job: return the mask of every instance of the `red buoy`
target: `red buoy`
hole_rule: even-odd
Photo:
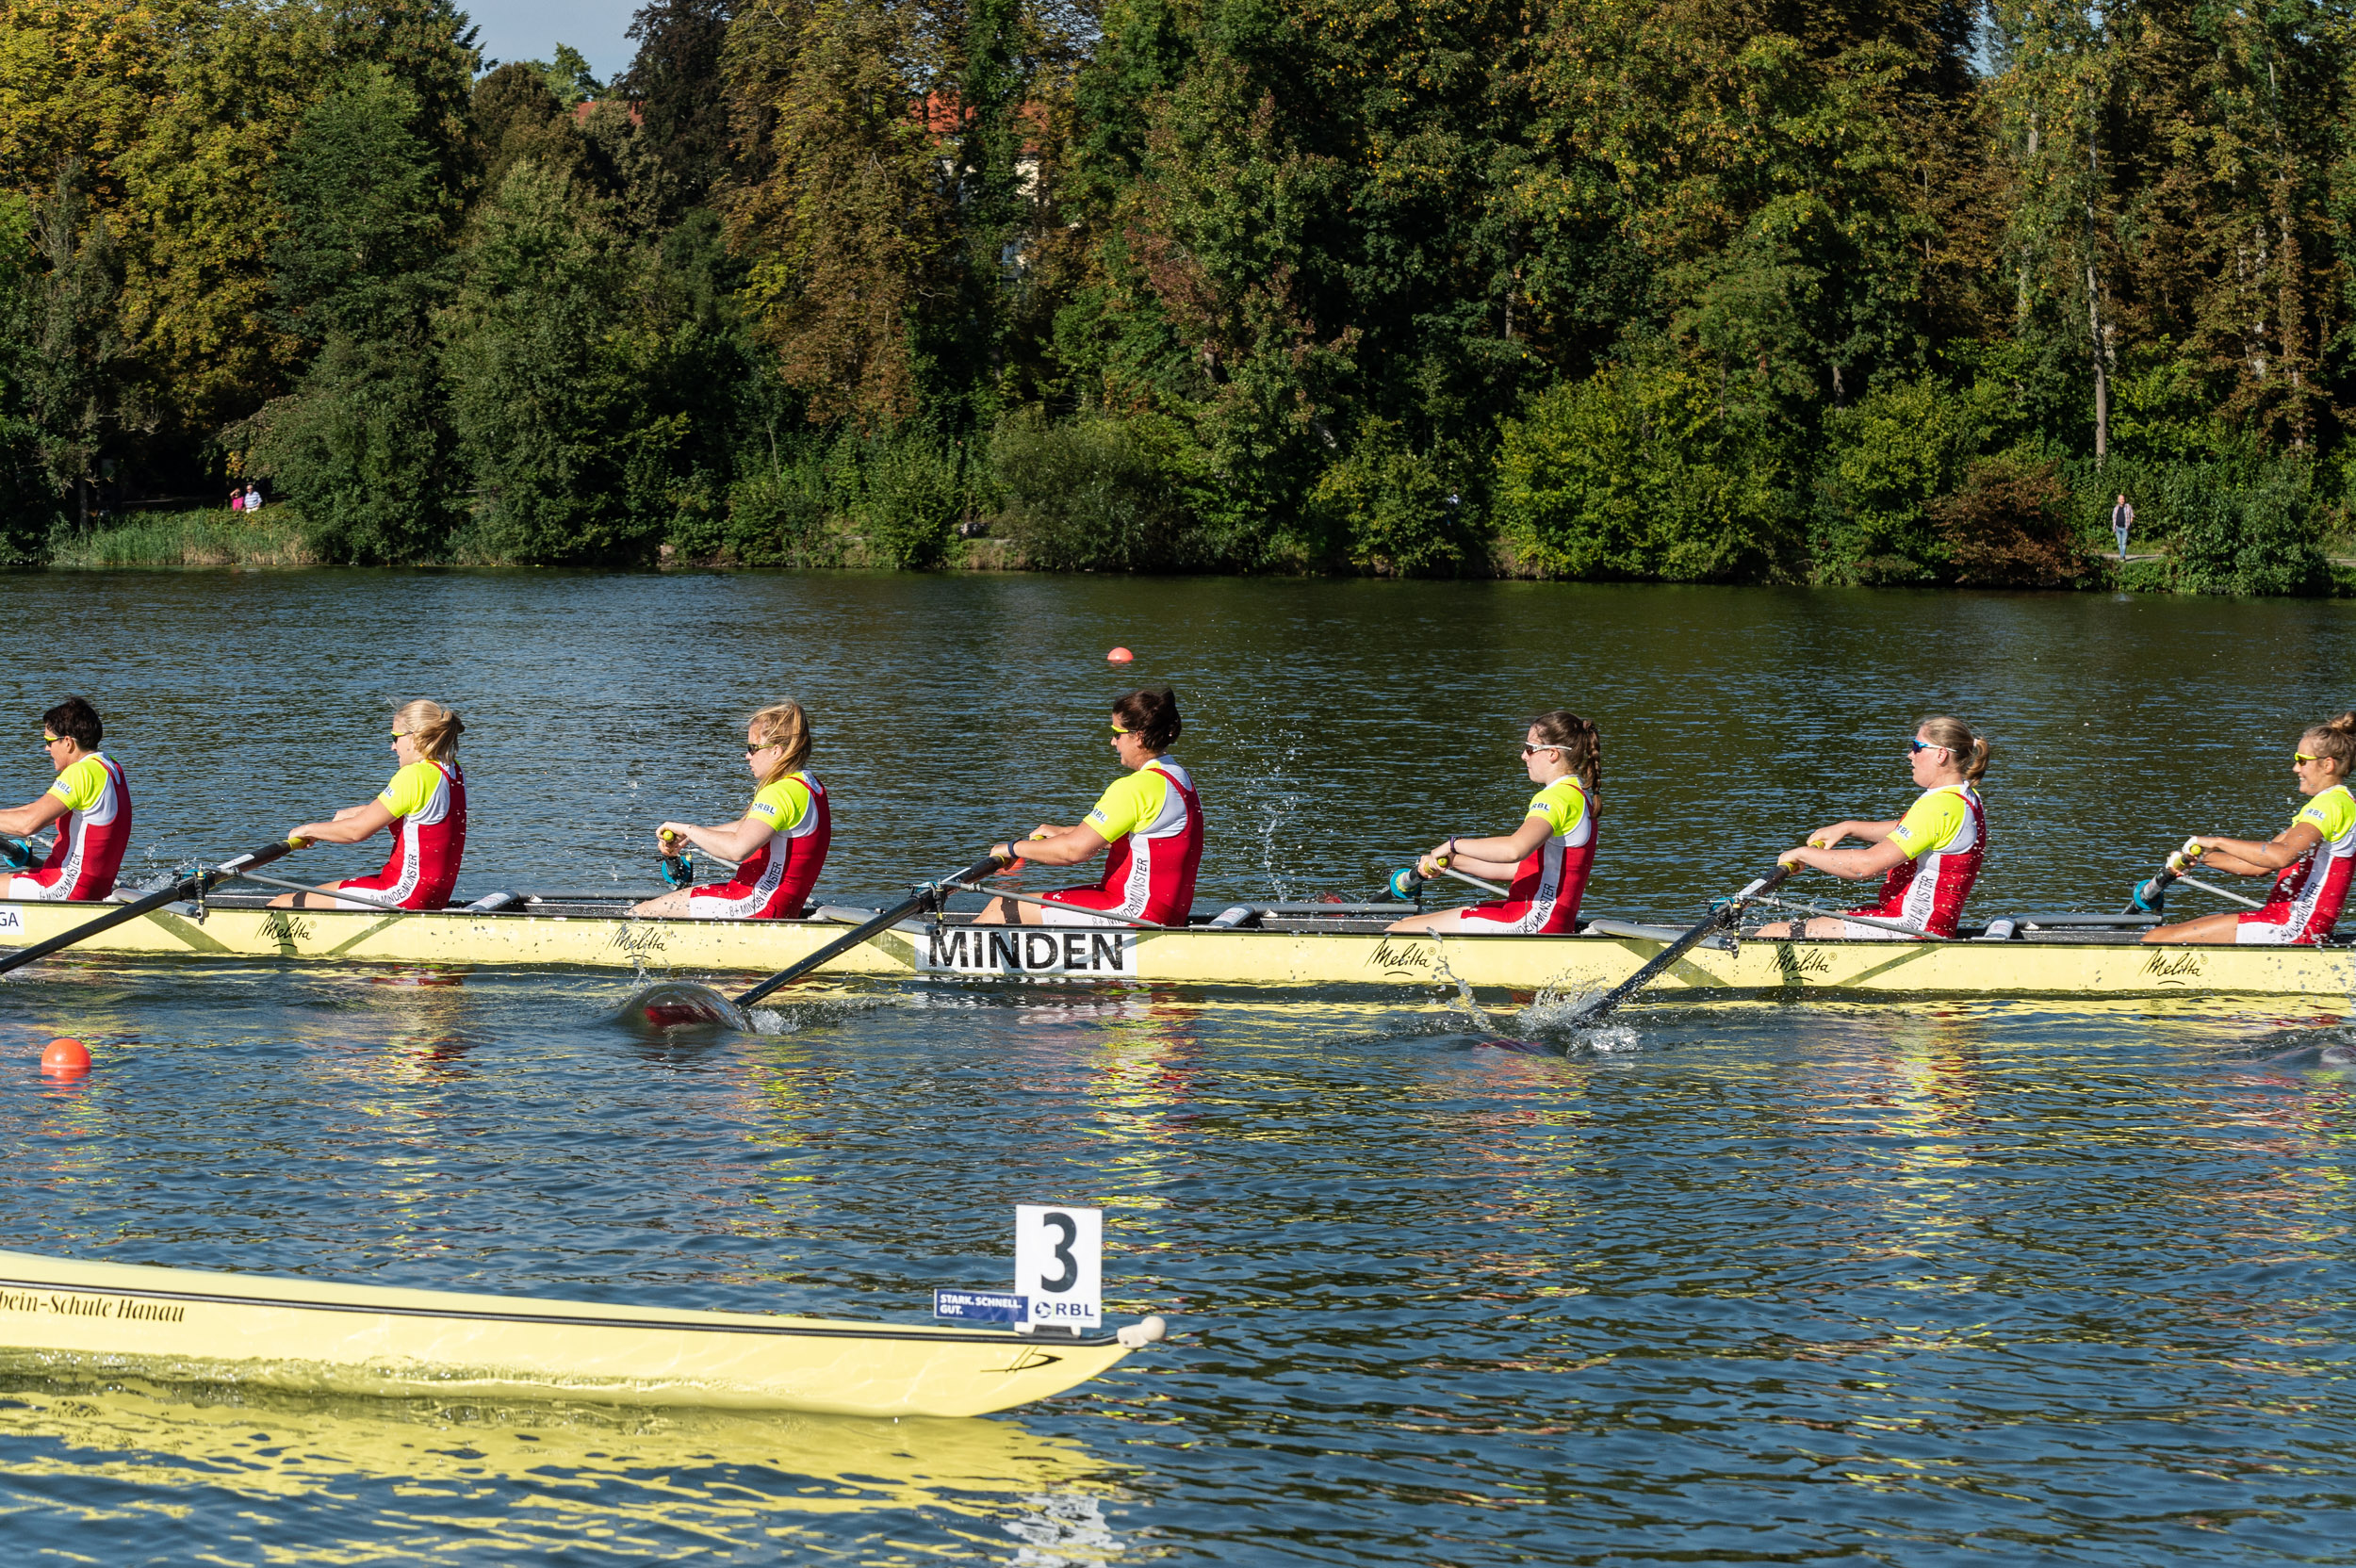
[[[1107,653],[1106,658],[1109,662],[1123,663],[1132,662],[1135,657],[1132,651],[1124,646],[1116,646]]]
[[[85,1045],[79,1040],[67,1037],[53,1040],[44,1051],[41,1065],[44,1075],[61,1078],[77,1078],[87,1074],[90,1067],[90,1057]]]

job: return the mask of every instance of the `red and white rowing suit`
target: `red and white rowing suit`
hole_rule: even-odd
[[[1469,906],[1460,911],[1463,922],[1498,923],[1506,931],[1522,934],[1571,934],[1575,920],[1591,872],[1595,845],[1596,812],[1584,784],[1573,775],[1543,786],[1531,798],[1525,817],[1546,818],[1552,832],[1519,864],[1505,901]]]
[[[394,815],[392,851],[384,868],[375,875],[341,881],[339,888],[389,893],[400,908],[436,909],[447,907],[462,865],[467,822],[466,786],[456,762],[424,760],[401,768],[377,798]]]
[[[1887,874],[1880,902],[1850,912],[1895,922],[1930,936],[1954,937],[1963,906],[1982,868],[1987,840],[1984,805],[1973,785],[1966,783],[1935,787],[1921,795],[1890,836],[1908,857]],[[1892,934],[1883,927],[1851,923],[1843,934],[1850,938],[1888,939]]]
[[[689,890],[688,912],[697,918],[747,919],[796,919],[805,914],[808,897],[823,867],[831,841],[830,808],[825,786],[805,773],[791,773],[759,790],[746,818],[767,824],[773,834],[741,864],[728,883],[694,887]]]
[[[2331,932],[2348,899],[2352,873],[2356,873],[2356,800],[2345,785],[2335,785],[2313,795],[2293,821],[2312,825],[2321,835],[2321,841],[2301,858],[2279,872],[2267,903],[2262,908],[2240,915],[2235,933],[2236,943],[2253,945],[2313,945]]]
[[[100,753],[88,753],[60,772],[49,791],[69,808],[42,867],[0,880],[0,888],[8,898],[30,901],[93,901],[106,899],[113,890],[132,830],[132,802],[122,769]]]
[[[1109,786],[1084,821],[1109,844],[1105,875],[1099,887],[1058,890],[1043,896],[1061,907],[1040,909],[1042,923],[1055,925],[1117,923],[1090,918],[1085,911],[1108,910],[1160,924],[1184,926],[1190,913],[1205,829],[1197,792],[1185,767],[1168,757],[1158,757]]]

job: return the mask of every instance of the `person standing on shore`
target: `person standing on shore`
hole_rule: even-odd
[[[2118,557],[2122,566],[2126,559],[2129,535],[2135,521],[2135,512],[2124,494],[2117,494],[2116,503],[2111,517],[2111,525],[2117,544]]]

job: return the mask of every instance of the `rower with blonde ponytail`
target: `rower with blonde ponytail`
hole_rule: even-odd
[[[339,809],[331,820],[300,825],[288,837],[308,842],[356,843],[390,825],[394,845],[383,870],[371,875],[325,884],[315,891],[282,894],[271,906],[358,909],[390,905],[412,909],[441,909],[450,902],[463,859],[467,823],[466,784],[456,758],[458,738],[466,728],[456,711],[421,698],[401,707],[392,722],[391,749],[401,764],[380,795],[363,805]],[[333,894],[344,890],[370,894],[369,900],[339,899]]]
[[[1990,750],[1988,741],[1958,719],[1941,715],[1921,720],[1908,749],[1914,783],[1923,792],[1903,818],[1890,821],[1844,821],[1821,828],[1779,858],[1787,865],[1807,866],[1853,881],[1883,876],[1882,897],[1876,904],[1849,911],[1874,922],[1823,915],[1805,922],[1765,924],[1755,934],[1770,938],[1799,936],[1857,939],[1952,938],[1984,861],[1988,837],[1984,807],[1977,787],[1988,765]],[[1850,836],[1866,841],[1866,848],[1839,847]]]
[[[2206,868],[2245,875],[2274,875],[2275,884],[2264,906],[2249,912],[2223,911],[2152,929],[2142,938],[2145,942],[2234,943],[2248,945],[2312,945],[2329,935],[2346,904],[2356,871],[2356,799],[2347,782],[2356,763],[2356,712],[2347,712],[2304,730],[2291,759],[2296,787],[2309,798],[2286,829],[2265,842],[2220,837],[2195,837],[2168,864],[2180,872],[2192,858]]]
[[[746,813],[737,821],[707,826],[668,820],[658,828],[658,847],[668,857],[682,841],[738,866],[726,882],[679,889],[633,906],[634,915],[721,919],[798,919],[805,913],[808,896],[824,865],[830,843],[830,806],[825,787],[806,771],[813,742],[809,718],[801,704],[789,700],[761,709],[747,720],[745,761],[757,783],[757,792]]]

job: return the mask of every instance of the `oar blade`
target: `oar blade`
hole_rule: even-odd
[[[756,1032],[750,1014],[723,993],[706,985],[684,981],[667,981],[642,989],[627,1000],[616,1013],[617,1021],[633,1032],[652,1037],[666,1037],[689,1031],[716,1030],[750,1033]]]

